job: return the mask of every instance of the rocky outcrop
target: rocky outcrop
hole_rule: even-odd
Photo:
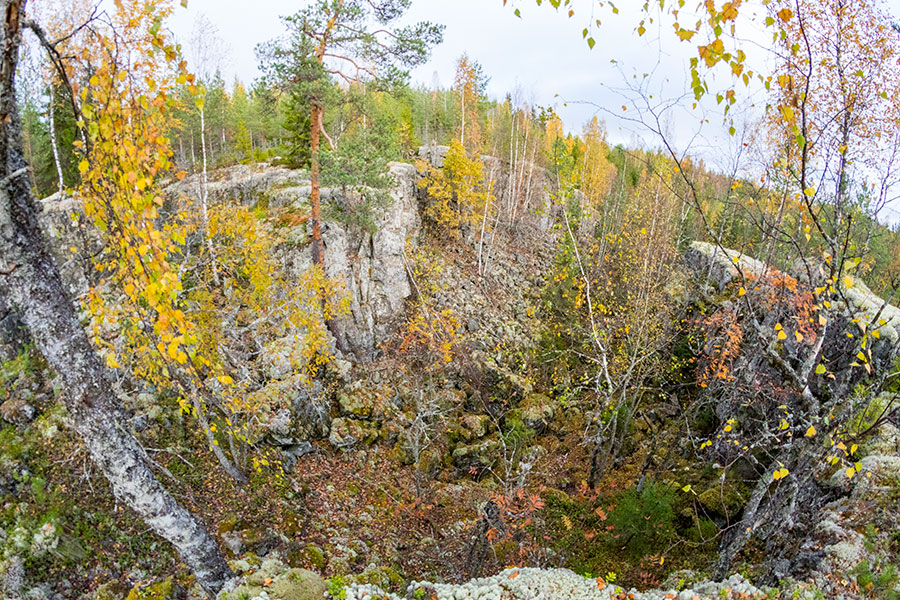
[[[720,247],[711,243],[699,241],[694,241],[684,253],[684,263],[694,272],[697,277],[716,285],[719,290],[723,290],[728,284],[740,277],[742,272],[745,276],[757,277],[765,272],[766,267],[764,263],[735,250]]]
[[[233,202],[247,206],[260,205],[278,207],[288,206],[298,199],[303,198],[303,189],[307,190],[304,196],[309,197],[309,179],[306,171],[273,166],[263,162],[251,165],[239,164],[209,173],[207,187],[208,200],[210,204]],[[200,198],[202,179],[200,175],[193,175],[166,188],[165,193],[173,201],[181,197]]]
[[[332,220],[324,222],[325,268],[328,277],[343,280],[350,298],[350,315],[338,321],[339,347],[350,352],[359,360],[369,360],[376,356],[381,346],[391,334],[412,290],[407,274],[406,249],[415,245],[421,223],[417,205],[417,183],[418,175],[414,166],[402,163],[390,163],[390,175],[395,179],[387,206],[374,209],[373,219],[377,229],[372,233]],[[310,245],[287,244],[278,250],[283,265],[290,277],[297,278],[312,265]],[[298,194],[292,206],[303,206],[308,200],[307,190],[297,188],[292,193]]]
[[[406,301],[413,292],[407,274],[406,250],[415,245],[420,229],[418,173],[414,165],[391,162],[390,173],[394,180],[387,206],[374,209],[375,232],[371,233],[327,217],[329,204],[348,205],[338,190],[322,189],[326,272],[331,277],[343,279],[351,300],[349,316],[338,322],[338,346],[361,360],[373,359],[393,331]],[[286,208],[302,211],[307,209],[311,190],[307,172],[260,163],[251,165],[236,165],[209,173],[207,189],[210,204],[234,203],[261,208]],[[100,238],[83,216],[79,200],[71,197],[54,195],[42,201],[44,212],[42,218],[48,235],[57,242],[52,245],[67,287],[74,296],[80,296],[87,290],[96,274],[91,259],[100,249]],[[534,165],[525,164],[515,178],[510,178],[509,169],[496,158],[485,156],[486,174],[491,180],[497,202],[506,205],[516,202],[523,204],[522,223],[545,232],[550,222],[549,182],[546,171]],[[288,241],[277,249],[277,256],[289,277],[298,278],[311,264],[308,223],[297,227],[286,235]],[[163,189],[171,206],[187,200],[195,203],[200,193],[201,177],[192,175]],[[420,157],[442,168],[447,146],[420,148]],[[14,319],[7,319],[0,305],[0,344],[15,330]],[[5,343],[2,351],[15,352]],[[533,211],[543,216],[531,217]]]
[[[391,193],[392,202],[375,215],[376,231],[370,234],[339,226],[330,226],[325,238],[327,263],[326,268],[330,277],[343,277],[351,297],[350,316],[340,323],[343,346],[350,348],[359,359],[372,358],[394,330],[397,317],[401,314],[406,300],[413,293],[408,276],[406,253],[408,247],[415,247],[421,224],[417,203],[417,173],[414,166],[401,163],[391,163],[390,172],[396,181]]]
[[[96,282],[96,272],[92,260],[102,249],[102,240],[97,230],[88,220],[84,213],[81,200],[76,197],[57,194],[41,200],[42,209],[40,221],[46,235],[51,241],[50,247],[59,268],[63,281],[72,297],[77,298],[84,294],[92,284]]]
[[[394,180],[387,206],[374,209],[375,232],[371,234],[333,219],[325,219],[323,226],[326,275],[343,280],[350,297],[350,316],[338,321],[339,346],[362,360],[372,359],[391,333],[406,300],[412,292],[407,276],[405,253],[407,244],[415,244],[420,225],[417,201],[417,173],[414,166],[402,163],[390,163],[390,174]],[[307,209],[311,190],[306,172],[259,164],[234,166],[211,174],[208,192],[211,203],[232,202],[263,208]],[[287,235],[288,240],[275,251],[289,279],[298,279],[312,264],[309,242],[310,232],[308,222]],[[171,198],[198,196],[200,182],[198,176],[192,176],[166,189]],[[322,189],[323,213],[329,214],[328,205],[333,201],[345,206],[338,190]]]
[[[843,281],[839,284],[841,294],[832,300],[830,312],[842,316],[844,322],[842,327],[830,327],[825,347],[842,342],[846,333],[858,333],[859,326],[878,331],[878,336],[871,339],[870,344],[874,367],[887,366],[900,351],[900,308],[887,303],[879,297],[860,279],[854,278],[849,285]],[[742,276],[752,280],[760,277],[768,271],[774,274],[782,272],[753,258],[734,250],[722,248],[707,242],[693,241],[684,255],[684,263],[691,270],[698,281],[714,284],[719,291],[723,291],[730,283],[738,281]],[[821,285],[825,278],[825,272],[821,265],[812,264],[810,260],[800,259],[789,266],[786,273],[803,283],[809,283],[811,276],[813,285]]]

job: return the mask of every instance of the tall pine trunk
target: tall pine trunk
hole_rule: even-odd
[[[311,176],[311,193],[310,197],[312,226],[313,230],[312,255],[313,263],[324,269],[324,250],[322,241],[320,196],[319,163],[320,129],[322,125],[322,107],[314,102],[311,111],[310,142]]]
[[[177,503],[151,471],[142,448],[121,420],[122,411],[108,377],[79,321],[38,223],[38,210],[32,195],[21,137],[21,122],[15,102],[15,73],[19,51],[25,0],[0,0],[3,22],[0,26],[0,191],[0,292],[20,314],[38,349],[63,380],[64,401],[75,430],[80,435],[94,462],[108,479],[117,498],[132,509],[157,533],[174,545],[203,588],[213,596],[233,576],[214,539],[194,516]]]

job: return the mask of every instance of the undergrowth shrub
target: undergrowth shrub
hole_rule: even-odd
[[[613,526],[617,541],[623,548],[627,548],[634,556],[641,556],[658,551],[676,538],[674,506],[676,499],[674,490],[663,483],[647,483],[640,492],[635,488],[630,488],[619,497],[614,507],[609,513],[609,521]]]

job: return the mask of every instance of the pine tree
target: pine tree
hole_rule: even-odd
[[[262,53],[272,59],[269,71],[306,94],[310,107],[311,216],[313,231],[313,261],[324,266],[324,251],[321,234],[320,179],[320,142],[324,126],[324,113],[332,87],[330,83],[333,77],[349,85],[365,81],[399,81],[407,75],[405,70],[421,64],[427,59],[431,47],[442,40],[443,26],[425,22],[410,26],[398,26],[397,21],[409,8],[412,0],[317,0],[310,6],[283,20],[289,29],[288,38],[263,46]]]

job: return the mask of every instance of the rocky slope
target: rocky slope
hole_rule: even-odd
[[[290,410],[258,417],[265,430],[258,444],[280,449],[292,500],[278,500],[290,521],[265,530],[236,515],[215,513],[220,540],[236,560],[232,564],[240,578],[222,600],[415,599],[460,600],[674,599],[753,598],[851,598],[898,590],[897,578],[886,578],[897,528],[896,503],[900,495],[900,435],[890,424],[862,451],[860,473],[853,480],[837,477],[826,483],[831,495],[810,535],[800,540],[794,559],[777,566],[779,589],[759,589],[738,576],[712,583],[699,572],[678,572],[643,591],[621,589],[611,578],[583,577],[568,569],[502,569],[517,558],[497,545],[488,576],[466,581],[458,561],[481,518],[481,507],[501,490],[488,473],[514,478],[501,422],[526,431],[535,452],[524,461],[550,485],[575,479],[560,457],[580,452],[585,414],[576,403],[567,404],[543,394],[517,368],[517,356],[532,349],[540,332],[541,293],[556,247],[547,225],[547,211],[525,220],[517,228],[499,227],[484,274],[477,273],[473,240],[444,240],[422,228],[418,175],[413,165],[394,163],[393,203],[375,215],[377,230],[371,234],[330,219],[324,231],[328,275],[343,278],[352,296],[351,314],[340,326],[346,360],[339,361],[339,389],[332,404],[310,420],[303,414],[309,398],[287,368],[290,340],[275,341],[258,359],[269,383],[248,393],[293,398]],[[463,359],[442,371],[438,383],[426,391],[436,405],[424,449],[414,454],[410,434],[417,427],[422,393],[413,385],[414,369],[382,350],[408,315],[418,285],[426,287],[434,311],[451,311],[459,323],[458,346]],[[214,202],[236,202],[261,209],[307,211],[309,188],[306,173],[263,165],[239,165],[215,173],[209,191]],[[73,294],[82,294],[90,279],[91,242],[71,200],[52,198],[44,201],[46,228],[58,241],[57,252]],[[739,253],[696,241],[685,254],[686,271],[713,296],[745,272],[760,277],[765,266]],[[860,281],[853,288],[847,312],[851,318],[885,318],[882,358],[891,358],[900,322],[900,310],[882,304]],[[286,274],[296,279],[310,263],[307,224],[299,223],[288,229],[276,255]],[[158,435],[169,426],[151,396],[143,394],[129,400],[137,430]],[[170,579],[137,586],[128,597],[176,598],[185,596]],[[416,504],[406,482],[421,473],[432,483],[428,505]],[[25,406],[4,404],[3,418],[11,423],[28,423],[34,416]],[[196,194],[197,178],[189,178],[169,188],[171,200]],[[533,207],[546,206],[545,174],[534,172]],[[432,581],[404,581],[399,573],[427,573]],[[0,308],[0,335],[14,319]],[[542,564],[564,564],[562,554],[547,554]],[[36,590],[32,597],[62,599],[58,592]],[[639,445],[653,433],[639,423]],[[555,498],[570,502],[568,494],[554,490]],[[509,189],[509,181],[498,174],[499,187]],[[568,535],[562,524],[549,535]],[[797,278],[809,270],[799,264]]]

